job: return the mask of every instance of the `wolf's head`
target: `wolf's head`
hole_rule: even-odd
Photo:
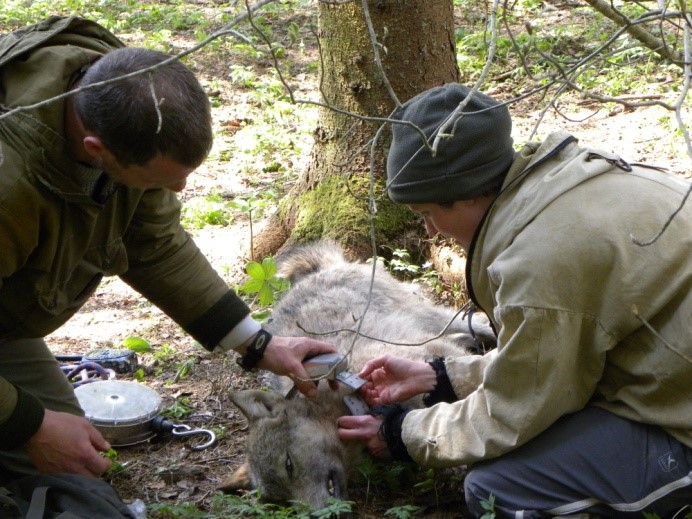
[[[336,420],[318,408],[319,404],[302,397],[287,400],[279,394],[265,391],[248,390],[233,393],[231,399],[247,418],[250,430],[248,440],[246,462],[236,473],[222,483],[221,490],[258,489],[260,497],[263,501],[285,504],[301,502],[313,509],[326,507],[328,498],[347,499],[347,464],[349,456],[344,445],[338,438],[336,431]]]

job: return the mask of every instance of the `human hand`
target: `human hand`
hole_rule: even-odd
[[[372,406],[399,403],[419,394],[432,391],[437,383],[435,371],[428,363],[391,356],[383,356],[368,361],[359,374],[360,377],[366,379],[366,383],[360,390],[367,403]]]
[[[383,459],[392,459],[386,442],[379,433],[384,418],[380,416],[364,415],[358,416],[343,416],[337,419],[338,434],[340,439],[345,440],[358,440],[362,442],[373,456]]]
[[[27,442],[26,447],[30,458],[40,473],[55,473],[59,472],[72,473],[95,477],[101,476],[110,466],[112,461],[101,456],[98,451],[107,451],[110,446],[100,433],[87,419],[72,414],[53,411],[46,409],[43,421],[37,432]]]
[[[328,343],[305,337],[289,337],[273,336],[266,348],[263,357],[257,367],[271,371],[276,374],[290,377],[302,393],[309,397],[314,397],[317,392],[316,384],[311,379],[302,364],[306,359],[322,353],[330,353],[336,351],[335,347]]]

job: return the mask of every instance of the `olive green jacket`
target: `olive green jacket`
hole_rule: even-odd
[[[689,200],[656,242],[646,247],[635,244],[632,239],[648,240],[657,234],[682,201],[690,183],[650,168],[632,166],[632,172],[617,156],[578,147],[574,138],[562,131],[549,136],[545,142],[528,144],[516,157],[499,196],[477,230],[469,255],[467,279],[473,299],[490,317],[498,335],[498,348],[486,356],[448,359],[445,366],[460,401],[409,412],[403,422],[402,437],[409,453],[418,462],[436,467],[463,464],[501,456],[540,434],[559,418],[593,403],[629,420],[661,426],[686,445],[692,446],[692,207]]]
[[[180,205],[174,193],[166,189],[140,190],[114,184],[101,172],[72,161],[66,154],[63,126],[64,99],[35,109],[17,112],[0,121],[0,348],[3,339],[42,337],[57,329],[85,303],[104,276],[119,276],[187,330],[209,350],[250,312],[210,265],[180,224]],[[123,43],[97,24],[76,18],[54,18],[21,32],[0,38],[0,104],[4,113],[13,108],[30,105],[66,92],[82,68]],[[0,377],[0,431],[9,418],[24,415],[16,407],[18,399],[15,388]]]

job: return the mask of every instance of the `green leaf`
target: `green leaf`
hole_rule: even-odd
[[[496,519],[496,513],[494,508],[495,504],[495,497],[492,493],[487,500],[482,500],[480,504],[482,508],[486,511],[481,517],[481,519]]]
[[[265,257],[262,262],[262,267],[264,271],[265,275],[265,279],[273,277],[277,272],[277,267],[275,261],[270,257]]]
[[[120,345],[137,353],[143,353],[150,352],[152,349],[151,344],[146,340],[139,337],[128,337],[122,341]]]
[[[249,294],[253,294],[259,292],[265,284],[264,280],[252,279],[249,280],[240,287],[240,290],[244,293]]]
[[[262,280],[266,279],[265,271],[262,265],[254,261],[250,261],[252,262],[248,262],[246,269],[247,274],[252,278],[258,280]]]
[[[289,283],[287,279],[278,277],[273,277],[267,281],[273,290],[280,293],[288,289]]]
[[[271,304],[274,298],[273,291],[269,285],[264,283],[259,291],[259,298],[260,304],[265,306]]]

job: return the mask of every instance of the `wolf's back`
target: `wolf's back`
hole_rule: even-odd
[[[292,285],[311,274],[334,266],[343,265],[347,263],[341,248],[337,243],[327,240],[320,241],[294,247],[276,257],[279,268],[279,274],[290,281]]]

